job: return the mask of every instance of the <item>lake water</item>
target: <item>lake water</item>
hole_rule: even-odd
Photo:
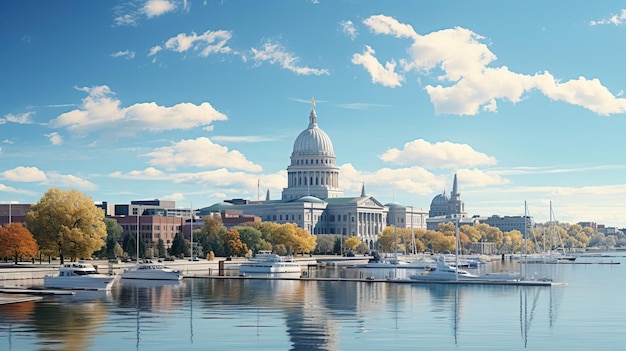
[[[626,348],[626,305],[623,297],[626,290],[626,258],[620,256],[607,258],[584,258],[590,264],[532,265],[526,269],[538,275],[548,274],[567,284],[562,286],[538,287],[378,283],[334,281],[294,281],[187,278],[181,283],[153,286],[118,282],[110,293],[79,294],[73,297],[46,298],[42,301],[0,306],[0,350],[344,350],[620,350]],[[313,274],[336,276],[352,274],[341,268],[327,268]],[[492,270],[517,268],[517,262],[489,263]],[[622,264],[597,264],[615,261]]]

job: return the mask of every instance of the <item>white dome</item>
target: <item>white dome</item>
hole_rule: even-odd
[[[317,117],[314,110],[312,110],[310,116],[310,122],[308,128],[299,134],[294,143],[292,157],[305,156],[330,156],[334,157],[334,153],[332,143],[328,135],[317,126],[316,119]]]

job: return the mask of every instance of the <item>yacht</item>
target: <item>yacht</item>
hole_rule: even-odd
[[[294,261],[292,256],[281,256],[270,252],[272,251],[265,251],[261,250],[252,258],[240,265],[239,271],[240,275],[259,273],[298,273],[299,275],[301,269],[300,265]]]
[[[57,275],[44,277],[44,288],[55,289],[84,290],[111,290],[112,286],[116,280],[116,276],[111,276],[99,273],[93,265],[85,262],[74,262],[67,263],[59,267]]]
[[[167,268],[162,264],[159,264],[148,261],[147,262],[137,263],[134,267],[128,268],[120,275],[122,279],[151,280],[155,280],[180,281],[183,277],[183,273],[179,270]]]
[[[441,256],[436,259],[436,266],[428,270],[415,274],[410,275],[409,278],[413,280],[424,281],[443,281],[466,280],[473,280],[482,278],[478,275],[473,274],[463,269],[457,268],[447,264],[444,257]]]

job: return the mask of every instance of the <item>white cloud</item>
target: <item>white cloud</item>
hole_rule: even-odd
[[[185,196],[181,193],[175,193],[167,195],[166,195],[159,197],[164,200],[177,201],[181,201],[185,199]]]
[[[214,190],[218,188],[222,191],[234,194],[240,197],[242,193],[246,193],[255,198],[257,197],[257,190],[260,190],[258,196],[265,200],[266,191],[270,189],[270,196],[274,193],[274,198],[280,197],[280,193],[287,181],[287,171],[280,171],[274,174],[260,175],[253,175],[243,172],[232,172],[225,168],[215,169],[217,170],[198,172],[177,174],[174,180],[177,183],[190,183],[209,186]],[[256,189],[258,184],[261,189]]]
[[[410,38],[417,39],[419,36],[410,25],[403,24],[391,17],[383,15],[374,15],[364,20],[363,23],[369,27],[373,31],[378,34],[383,34],[392,35],[398,38]]]
[[[361,65],[370,73],[373,83],[378,83],[388,87],[394,87],[401,86],[401,82],[405,79],[402,76],[395,72],[396,62],[394,61],[388,62],[383,66],[374,55],[375,51],[369,46],[367,46],[363,54],[354,54],[351,61],[354,65]]]
[[[297,65],[298,59],[300,58],[289,52],[278,43],[270,42],[266,42],[260,49],[252,48],[252,59],[259,65],[264,62],[268,62],[271,64],[278,64],[283,68],[293,72],[299,75],[329,75],[329,71],[326,69],[320,69]]]
[[[10,113],[5,115],[4,118],[0,118],[0,124],[5,124],[3,123],[9,122],[21,124],[32,124],[34,123],[32,119],[32,116],[36,113],[33,111],[15,115]]]
[[[269,141],[276,140],[273,138],[258,136],[214,136],[211,138],[213,141],[228,142],[235,142],[252,143]]]
[[[165,48],[179,53],[185,52],[191,49],[195,52],[199,52],[199,56],[206,57],[212,54],[220,53],[224,54],[232,52],[231,48],[226,45],[227,41],[231,39],[232,35],[230,31],[223,30],[213,31],[209,30],[198,36],[194,31],[188,35],[184,33],[181,33],[167,40],[164,45]],[[150,52],[149,56],[153,54],[154,47]]]
[[[144,6],[143,10],[148,18],[156,17],[172,11],[176,9],[176,5],[173,2],[165,0],[148,0]]]
[[[149,52],[148,56],[152,56],[156,54],[157,53],[162,50],[162,47],[158,45],[152,47]]]
[[[37,194],[38,193],[32,191],[21,189],[17,189],[13,187],[7,186],[3,184],[0,184],[0,192],[10,193],[17,194],[22,194],[32,196],[36,196]],[[12,202],[15,203],[17,202]]]
[[[86,190],[97,190],[98,186],[88,181],[78,177],[71,175],[65,175],[52,172],[47,174],[48,178],[47,184],[56,187],[68,187]]]
[[[113,21],[113,26],[138,26],[140,19],[144,18],[151,19],[176,10],[177,6],[175,1],[161,0],[142,0],[143,5],[138,1],[132,1],[124,2],[119,5],[113,7],[114,18]],[[189,4],[184,0],[183,5],[183,9],[188,12],[189,8]]]
[[[429,168],[456,168],[481,165],[493,165],[497,163],[495,158],[475,150],[470,146],[466,144],[458,144],[450,142],[439,142],[432,144],[422,139],[418,139],[413,141],[405,143],[402,149],[393,148],[384,152],[379,158],[385,162],[401,165],[414,165]]]
[[[151,158],[149,164],[156,166],[162,166],[169,170],[175,169],[181,167],[216,168],[224,167],[231,169],[239,169],[254,172],[258,172],[262,170],[261,166],[248,161],[243,154],[235,150],[229,151],[227,147],[222,146],[215,144],[205,136],[200,138],[183,140],[172,145],[155,149],[155,150],[145,155]]]
[[[18,182],[44,182],[48,179],[45,173],[36,167],[26,167],[20,166],[13,169],[5,171],[1,173],[3,179]]]
[[[117,171],[108,175],[113,178],[130,179],[152,180],[156,180],[169,179],[170,177],[163,172],[153,167],[149,167],[144,170],[133,170],[126,174],[122,174],[121,172]]]
[[[21,166],[0,173],[3,179],[16,182],[37,182],[51,186],[58,187],[69,187],[87,190],[96,190],[98,187],[94,184],[77,176],[60,174],[56,172],[49,172],[47,173],[40,170],[36,167],[26,167]]]
[[[358,35],[357,30],[352,21],[348,20],[346,21],[341,21],[339,24],[341,28],[342,32],[349,36],[353,41],[357,36]]]
[[[429,84],[425,88],[438,114],[475,115],[481,111],[497,112],[497,99],[504,100],[516,103],[522,100],[524,94],[532,90],[538,90],[550,99],[580,106],[600,115],[607,115],[626,112],[626,99],[614,95],[596,79],[588,79],[584,77],[562,82],[547,72],[538,73],[531,75],[512,72],[506,66],[490,67],[497,58],[484,42],[485,38],[467,29],[459,27],[432,32],[423,36],[416,33],[410,25],[400,23],[392,17],[377,15],[362,21],[376,33],[391,35],[398,38],[410,38],[413,42],[408,50],[409,57],[399,60],[404,69],[403,74],[414,71],[422,75],[429,76],[434,75],[442,84],[434,86]],[[383,67],[374,56],[374,50],[367,45],[365,53],[353,55],[353,63],[363,65],[372,77],[372,82],[395,88],[404,80],[404,76],[395,72],[395,60],[390,61]]]
[[[64,113],[49,123],[54,128],[67,128],[70,132],[87,133],[106,130],[115,132],[118,136],[132,135],[139,131],[147,131],[158,132],[167,130],[184,129],[209,125],[215,121],[226,120],[226,116],[216,110],[207,102],[197,105],[189,103],[181,103],[170,107],[160,106],[154,102],[134,104],[128,107],[120,107],[121,103],[107,85],[88,88],[76,88],[89,94],[83,101],[79,109]]]
[[[421,167],[414,167],[397,169],[383,168],[373,172],[365,172],[356,170],[352,164],[345,164],[340,166],[340,186],[344,189],[356,192],[360,191],[363,184],[366,186],[366,194],[369,194],[367,188],[383,188],[391,192],[392,190],[404,192],[412,194],[425,195],[432,194],[435,190],[434,185],[440,188],[443,184],[439,178]],[[391,193],[386,195],[391,198]]]
[[[124,57],[129,60],[134,58],[135,56],[135,52],[128,50],[124,50],[126,51],[119,51],[115,53],[113,53],[109,56],[116,58],[120,57]]]
[[[119,14],[121,15],[115,17],[114,20],[114,26],[137,26],[137,18],[135,13],[129,13],[127,14]]]
[[[595,21],[594,20],[590,21],[590,25],[594,26],[596,25],[613,24],[617,26],[617,25],[621,25],[624,20],[626,19],[626,10],[622,9],[620,14],[616,15],[612,15],[612,16],[608,18]]]
[[[494,172],[486,171],[475,169],[460,169],[456,171],[460,183],[459,186],[461,188],[482,188],[490,186],[501,186],[507,184],[511,182],[510,180],[501,176],[498,172]]]
[[[59,145],[63,143],[63,138],[56,132],[51,132],[53,133],[45,134],[44,134],[49,140],[53,145]]]

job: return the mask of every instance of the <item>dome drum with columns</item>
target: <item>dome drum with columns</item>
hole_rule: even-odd
[[[425,221],[410,221],[406,218],[393,217],[391,221],[388,217],[389,209],[374,198],[365,194],[364,184],[360,196],[354,197],[343,197],[343,192],[339,186],[339,169],[337,165],[332,143],[328,135],[318,127],[314,99],[311,108],[308,127],[298,135],[293,145],[293,151],[290,158],[291,163],[287,168],[287,187],[283,189],[281,200],[271,200],[268,190],[265,201],[247,201],[243,204],[239,201],[232,200],[232,209],[240,209],[243,213],[259,216],[264,221],[271,221],[279,223],[294,223],[315,235],[326,234],[336,234],[359,237],[370,249],[377,249],[376,245],[378,236],[388,224],[406,228],[409,223],[416,228],[425,228]],[[405,216],[413,216],[417,213],[421,219],[426,217],[426,212],[406,207]]]

